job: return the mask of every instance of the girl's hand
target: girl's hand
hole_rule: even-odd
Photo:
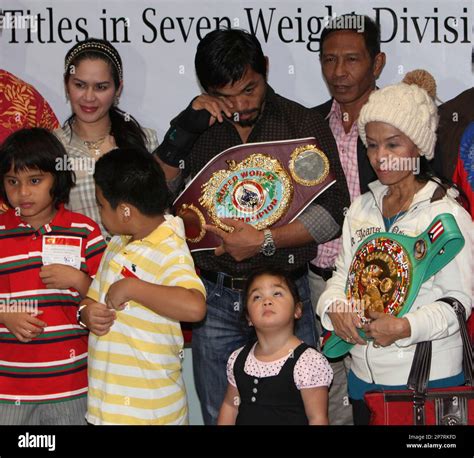
[[[367,337],[374,339],[374,346],[380,346],[385,347],[391,345],[396,341],[403,338],[411,336],[411,330],[409,321],[405,318],[398,318],[391,315],[379,312],[369,312],[370,318],[373,320],[368,324],[363,327]]]
[[[6,312],[1,314],[1,321],[8,330],[21,342],[27,343],[31,341],[42,333],[47,324],[35,317],[44,313],[43,311],[39,311],[35,314],[23,313],[14,313]]]
[[[52,289],[65,289],[72,288],[79,289],[78,286],[85,273],[73,267],[60,264],[50,264],[52,265],[43,266],[40,271],[39,275],[46,287]]]
[[[110,286],[105,298],[106,304],[109,309],[122,310],[126,307],[128,301],[132,299],[130,295],[131,288],[130,287],[134,279],[129,278],[125,278],[116,282]]]
[[[217,421],[217,425],[235,425],[236,420],[240,403],[240,397],[237,388],[228,383],[226,394],[223,402],[221,406]]]
[[[348,312],[346,304],[338,301],[338,302],[331,304],[330,310],[335,310],[327,313],[333,325],[335,334],[347,342],[354,344],[366,345],[368,343],[363,339],[361,338],[358,332],[358,328],[362,328],[362,323],[357,313],[353,312]]]
[[[0,215],[8,211],[9,208],[7,204],[0,200]]]

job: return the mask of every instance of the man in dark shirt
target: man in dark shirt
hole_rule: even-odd
[[[244,143],[284,140],[313,136],[328,157],[337,182],[319,197],[292,223],[272,229],[265,234],[252,226],[239,221],[227,222],[236,228],[232,233],[226,233],[217,228],[208,228],[222,238],[222,245],[215,250],[195,252],[193,256],[208,293],[207,301],[208,309],[206,319],[193,329],[193,360],[195,380],[206,424],[215,424],[226,390],[226,362],[231,353],[245,344],[248,336],[241,323],[241,293],[246,277],[251,270],[263,266],[276,265],[288,271],[296,282],[303,304],[303,315],[297,324],[296,335],[310,345],[317,345],[317,336],[307,277],[307,264],[317,253],[317,245],[338,236],[342,226],[344,208],[349,205],[349,197],[344,176],[338,157],[335,141],[328,126],[319,114],[276,94],[267,82],[268,60],[263,54],[260,44],[254,36],[242,30],[218,30],[210,33],[199,43],[195,60],[197,76],[205,92],[193,100],[186,110],[173,120],[163,142],[155,152],[165,172],[171,188],[177,189],[182,178],[195,175],[215,156],[230,147]]]

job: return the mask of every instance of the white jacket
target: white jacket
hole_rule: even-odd
[[[468,213],[451,197],[447,195],[440,200],[430,203],[431,198],[438,185],[430,180],[424,187],[417,192],[408,211],[396,221],[390,231],[415,236],[425,231],[436,216],[442,213],[449,213],[454,215],[465,239],[465,245],[459,254],[439,272],[422,284],[419,293],[410,310],[404,317],[410,322],[411,336],[397,341],[388,347],[374,348],[371,341],[367,346],[355,345],[351,351],[352,359],[351,367],[357,377],[367,382],[388,385],[406,385],[417,342],[433,340],[430,381],[460,374],[462,367],[462,343],[456,316],[450,305],[436,300],[446,296],[455,297],[463,304],[469,317],[471,311],[474,282],[473,277],[474,225]],[[336,263],[336,271],[328,283],[317,304],[317,313],[321,318],[323,326],[330,331],[334,329],[327,313],[328,306],[336,300],[346,301],[345,288],[348,271],[357,248],[364,239],[375,232],[385,232],[382,211],[382,200],[388,188],[377,181],[369,185],[370,191],[359,197],[350,206],[343,225],[343,246]]]

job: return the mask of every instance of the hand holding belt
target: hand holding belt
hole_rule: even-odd
[[[221,218],[230,218],[237,219],[260,230],[289,224],[319,195],[335,183],[334,175],[329,166],[329,161],[324,153],[318,149],[316,138],[310,138],[239,145],[222,152],[209,162],[194,178],[174,203],[174,211],[184,222],[188,244],[191,251],[217,248],[221,242],[219,238],[205,229],[204,224],[214,225],[227,232],[231,232],[232,228],[224,224]]]
[[[383,312],[401,317],[409,311],[418,294],[421,285],[450,262],[463,248],[465,241],[453,215],[444,213],[433,219],[426,231],[415,237],[391,233],[379,233],[371,235],[362,242],[355,253],[348,275],[346,293],[349,304],[363,310],[365,315],[360,314],[363,321],[367,320],[369,311]],[[323,352],[327,357],[338,358],[349,351],[354,346],[333,333],[324,343]],[[368,340],[363,331],[359,330],[361,337]]]

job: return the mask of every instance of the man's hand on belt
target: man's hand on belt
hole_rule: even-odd
[[[215,249],[215,255],[219,256],[227,253],[237,261],[242,261],[254,256],[260,252],[264,240],[264,236],[263,232],[256,229],[252,226],[241,221],[228,218],[222,218],[221,220],[225,225],[233,227],[233,231],[229,233],[213,225],[204,225],[205,229],[213,233],[222,239],[222,244]]]

